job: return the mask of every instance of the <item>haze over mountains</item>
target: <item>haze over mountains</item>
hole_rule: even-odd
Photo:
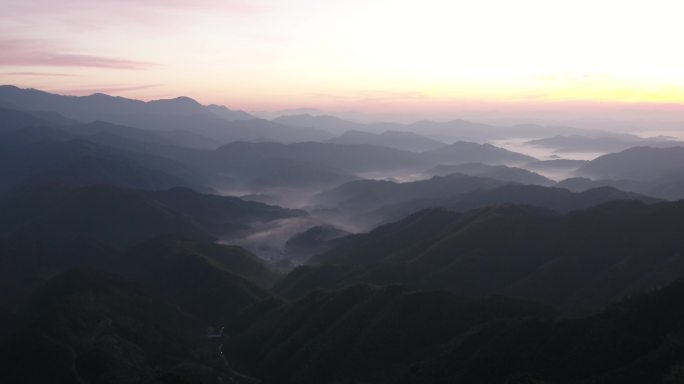
[[[596,137],[576,135],[564,136],[557,136],[533,140],[527,143],[537,146],[553,148],[557,153],[572,152],[616,152],[640,145],[647,145],[651,147],[670,147],[683,144],[676,140],[665,137],[657,137],[645,139],[637,136],[626,134],[619,135],[617,134],[612,136],[602,136]]]
[[[438,148],[444,146],[445,143],[422,136],[412,132],[392,131],[385,131],[379,134],[375,134],[366,132],[349,130],[337,137],[330,139],[329,142],[343,144],[367,144],[383,146],[387,146],[400,149],[419,152]]]
[[[218,106],[203,106],[193,99],[186,97],[146,102],[101,94],[79,97],[57,95],[35,90],[24,90],[10,86],[1,86],[0,91],[0,99],[17,108],[30,111],[52,111],[72,119],[87,122],[100,120],[123,125],[160,131],[187,131],[207,138],[224,142],[234,140],[257,140],[268,138],[291,142],[331,137],[325,132],[317,129],[305,128],[294,128],[263,120],[257,119],[242,111],[234,111]],[[239,124],[233,121],[242,121]]]
[[[76,97],[2,85],[0,99],[0,381],[23,383],[640,383],[680,383],[684,356],[682,345],[684,251],[680,233],[684,222],[684,145],[675,139],[543,125],[494,126],[470,121],[358,123],[327,115],[290,114],[267,120],[222,105],[202,105],[189,97],[144,101],[98,94]],[[572,157],[573,153],[597,153],[591,160]]]

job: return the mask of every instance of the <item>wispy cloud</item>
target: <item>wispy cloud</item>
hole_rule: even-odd
[[[46,77],[78,77],[82,75],[73,74],[61,73],[39,72],[5,72],[7,73],[2,73],[3,75],[14,76],[25,76]]]
[[[91,0],[65,0],[58,2],[51,0],[36,0],[28,1],[21,0],[17,1],[10,1],[6,6],[6,11],[13,16],[44,14],[62,14],[74,11],[87,12],[105,12],[113,9],[126,10],[154,9],[163,10],[196,10],[219,11],[228,11],[238,13],[254,13],[263,11],[267,8],[254,1],[232,0],[148,0],[144,1],[134,0],[99,0],[95,3]]]
[[[168,7],[180,9],[220,10],[225,11],[246,14],[260,13],[265,11],[266,7],[259,5],[253,1],[231,0],[148,0],[141,2],[138,0],[109,0],[110,3],[119,4],[123,2],[131,5],[145,7]],[[83,2],[91,2],[80,0]]]
[[[0,41],[0,51],[2,54],[0,57],[0,66],[31,66],[54,67],[86,67],[112,69],[139,70],[146,70],[156,65],[148,62],[75,53],[70,53],[58,44],[49,40],[35,39],[5,39]]]
[[[43,19],[53,22],[59,22],[67,26],[80,29],[99,29],[107,26],[131,23],[143,26],[178,25],[177,19],[170,20],[174,14],[186,18],[189,14],[228,15],[239,17],[258,15],[268,12],[269,8],[254,1],[232,0],[102,0],[95,1],[89,0],[65,0],[61,1],[47,0],[34,0],[30,1],[20,0],[3,4],[3,17],[12,21],[16,24],[35,27],[36,18]]]

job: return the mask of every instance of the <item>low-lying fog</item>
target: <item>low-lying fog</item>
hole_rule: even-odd
[[[287,243],[292,237],[316,226],[332,226],[350,233],[365,232],[372,229],[373,225],[361,222],[359,216],[346,216],[335,208],[317,206],[315,202],[316,195],[336,187],[338,185],[328,185],[313,187],[286,187],[246,189],[228,189],[220,191],[223,195],[239,196],[240,198],[289,208],[305,210],[309,216],[274,221],[255,225],[249,233],[233,238],[224,239],[225,243],[243,246],[273,264],[282,265],[284,270],[306,261],[301,255],[292,254],[293,250],[288,250]],[[608,151],[568,151],[548,146],[536,145],[529,142],[545,137],[528,137],[491,140],[489,144],[541,160],[578,160],[589,161],[608,153]],[[422,171],[412,170],[373,171],[360,172],[353,175],[360,179],[373,180],[386,180],[398,183],[405,183],[428,179],[432,177],[427,171],[429,167]],[[547,167],[536,167],[517,164],[515,166],[532,171],[556,182],[577,176],[575,168],[562,169]],[[658,131],[632,132],[635,136],[654,139],[659,137],[676,140],[684,140],[684,132],[670,131],[659,132]]]
[[[321,223],[315,219],[308,217],[283,219],[255,225],[253,232],[246,235],[231,239],[225,239],[224,242],[229,244],[241,246],[250,250],[269,262],[276,263],[280,262],[287,257],[285,246],[287,241],[293,236],[310,228]]]
[[[606,152],[557,152],[554,148],[541,146],[531,144],[528,142],[542,138],[538,137],[535,138],[521,138],[494,140],[490,141],[492,145],[534,157],[540,160],[566,159],[571,160],[592,160],[602,155],[606,154]]]

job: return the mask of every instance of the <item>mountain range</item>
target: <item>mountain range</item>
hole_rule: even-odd
[[[499,294],[550,304],[571,311],[583,311],[599,308],[609,302],[629,294],[664,285],[682,275],[681,244],[677,230],[684,206],[681,202],[648,204],[634,201],[622,201],[602,204],[589,209],[562,214],[536,207],[513,205],[496,205],[464,212],[458,212],[441,208],[421,211],[397,222],[382,226],[366,234],[352,236],[336,247],[313,258],[308,265],[294,270],[275,287],[277,291],[290,297],[297,297],[316,288],[335,288],[358,282],[381,284],[405,284],[425,289],[445,289],[461,295],[477,297]]]
[[[416,132],[436,140],[445,142],[468,141],[482,143],[494,140],[513,138],[547,137],[554,135],[566,135],[570,134],[587,135],[605,134],[607,132],[574,128],[565,126],[547,126],[532,124],[523,124],[511,126],[499,126],[473,122],[460,119],[442,122],[423,120],[408,124],[389,122],[359,123],[324,114],[292,113],[275,118],[274,121],[285,125],[323,129],[339,135],[347,131],[356,131],[376,133],[381,133],[387,131]]]
[[[665,138],[645,139],[596,131],[541,125],[495,126],[465,121],[363,124],[323,115],[289,115],[270,121],[219,105],[205,105],[186,97],[147,102],[99,94],[76,98],[3,85],[0,89],[0,383],[230,383],[247,384],[456,383],[567,384],[682,383],[684,376],[684,281],[684,250],[680,232],[684,217],[684,148]],[[601,152],[620,149],[591,160],[565,159],[547,150]],[[511,149],[535,146],[534,157]]]
[[[480,163],[464,163],[456,165],[446,165],[442,164],[429,169],[425,173],[432,176],[445,176],[456,173],[459,173],[471,176],[484,177],[508,182],[531,185],[537,185],[550,186],[555,184],[554,181],[541,175],[522,168],[512,167],[508,167],[503,165],[493,166]]]
[[[601,153],[622,151],[630,148],[639,146],[662,147],[670,147],[680,145],[684,145],[684,142],[662,137],[648,138],[642,138],[638,136],[626,134],[615,134],[604,136],[581,136],[583,135],[556,136],[532,140],[526,143],[533,145],[544,147],[553,148],[557,153],[572,152],[594,152]]]
[[[455,383],[459,384],[502,383],[530,384],[535,383],[653,383],[674,384],[682,379],[682,307],[678,304],[684,296],[684,283],[676,282],[670,286],[623,300],[594,315],[578,319],[556,317],[551,309],[527,302],[495,297],[484,299],[467,299],[440,291],[420,291],[398,286],[381,287],[355,286],[332,292],[314,292],[292,303],[270,301],[253,307],[243,313],[243,331],[223,347],[223,351],[238,368],[259,377],[265,383]]]
[[[339,136],[328,140],[328,142],[342,144],[367,144],[381,146],[385,146],[410,151],[419,152],[436,149],[447,144],[412,132],[396,131],[385,131],[379,134],[353,130],[345,132]]]
[[[188,131],[188,127],[193,127],[191,132],[223,143],[236,140],[269,140],[289,142],[330,138],[331,135],[320,129],[292,127],[256,118],[242,111],[233,111],[221,106],[203,106],[193,99],[186,97],[160,100],[144,101],[111,96],[99,93],[88,96],[64,96],[31,89],[22,89],[12,86],[0,86],[0,101],[4,101],[14,108],[26,111],[49,111],[58,113],[68,118],[87,123],[98,120],[128,126],[158,131]]]

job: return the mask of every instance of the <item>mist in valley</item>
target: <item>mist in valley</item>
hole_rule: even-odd
[[[55,384],[679,384],[684,383],[684,66],[682,4],[667,0],[547,2],[542,0],[424,1],[203,0],[199,1],[11,0],[2,2],[0,14],[0,383]]]
[[[632,321],[610,303],[628,307],[644,326],[672,316],[669,300],[684,297],[677,279],[684,275],[680,230],[684,222],[684,144],[677,136],[536,125],[504,126],[465,121],[398,123],[366,123],[306,115],[282,116],[267,120],[202,104],[187,97],[147,102],[97,96],[73,97],[4,85],[0,90],[0,283],[0,320],[8,333],[0,335],[0,355],[8,364],[0,376],[15,382],[46,382],[42,372],[28,374],[35,348],[57,360],[49,375],[66,369],[65,383],[82,375],[97,383],[97,374],[133,375],[130,383],[176,375],[190,382],[348,382],[359,375],[373,382],[423,382],[427,375],[417,367],[449,365],[438,376],[449,380],[469,370],[474,376],[462,383],[478,382],[492,373],[460,358],[493,338],[492,331],[514,339],[488,351],[495,359],[510,359],[517,345],[549,349],[548,339],[563,338],[563,348],[553,350],[553,357],[586,367],[587,360],[573,355],[574,348],[590,349],[589,356],[608,356],[613,351],[593,339],[569,338],[569,328],[603,335],[605,318],[624,333],[609,343],[628,343],[633,357],[658,353],[628,336]],[[626,357],[577,376],[609,375],[610,366],[633,371],[642,367]],[[665,332],[647,335],[658,346],[667,344],[679,327],[658,325]],[[555,370],[546,360],[528,355],[518,366]],[[133,345],[147,361],[114,352],[120,343]],[[490,383],[515,377],[515,373],[503,368]],[[95,356],[114,365],[93,365],[79,356]],[[650,367],[648,378],[665,376],[663,369]],[[176,340],[179,349],[166,349],[166,340]],[[334,374],[321,373],[330,363],[337,367]],[[437,355],[417,353],[425,348],[439,350]],[[333,363],[319,360],[319,350],[328,355]],[[375,379],[380,372],[389,372],[390,379]],[[529,327],[532,336],[520,332],[517,327]],[[365,336],[349,338],[346,329]],[[405,363],[413,367],[409,372],[396,366]],[[173,113],[178,125],[166,125]],[[53,350],[53,339],[66,347]]]

